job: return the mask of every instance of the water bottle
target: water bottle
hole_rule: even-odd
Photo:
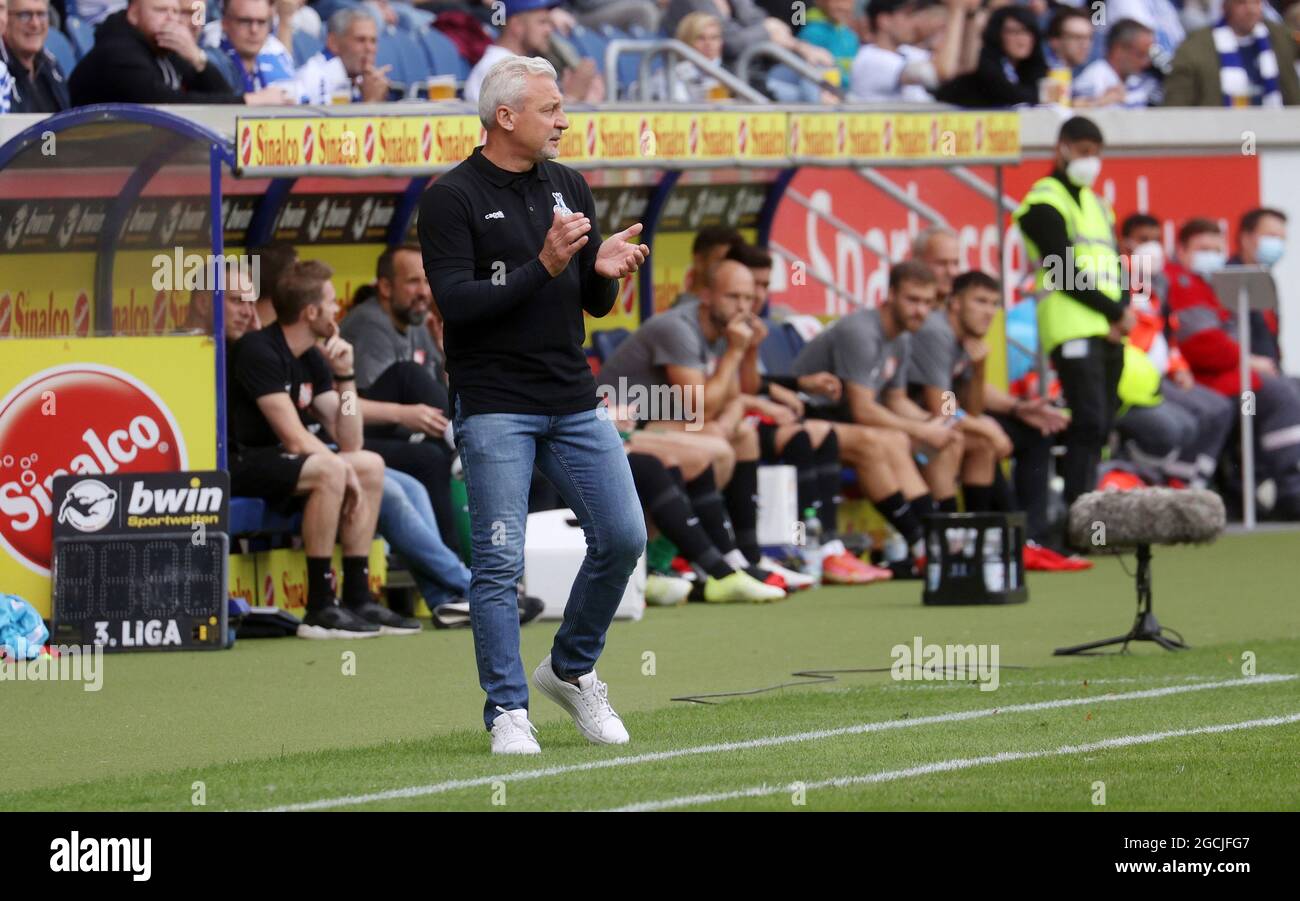
[[[821,549],[822,527],[814,508],[810,507],[804,511],[804,544],[803,551],[806,573],[815,580],[815,584],[820,585],[822,581],[822,564]]]
[[[986,589],[991,592],[1002,592],[1008,589],[1005,583],[1006,574],[1003,567],[1001,556],[1001,546],[1002,534],[1001,530],[995,528],[984,531],[983,559],[984,581]]]

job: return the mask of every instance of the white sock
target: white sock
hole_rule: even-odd
[[[834,539],[821,547],[822,558],[825,559],[831,556],[835,556],[846,552],[844,545],[840,539]]]
[[[738,549],[733,549],[724,555],[724,560],[734,569],[738,571],[744,571],[751,565],[743,553]]]

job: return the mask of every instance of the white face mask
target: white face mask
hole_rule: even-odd
[[[1069,161],[1066,167],[1066,175],[1072,183],[1080,187],[1091,187],[1095,182],[1101,170],[1101,159],[1097,156],[1076,158]]]
[[[1137,246],[1132,253],[1134,267],[1143,267],[1138,270],[1143,277],[1160,272],[1164,266],[1164,255],[1162,245],[1157,241],[1150,241]]]

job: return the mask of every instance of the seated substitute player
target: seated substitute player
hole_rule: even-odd
[[[952,293],[946,305],[932,311],[921,328],[912,335],[908,375],[909,393],[913,400],[933,416],[957,416],[956,426],[966,440],[960,475],[966,511],[983,512],[994,508],[994,474],[997,463],[1011,455],[1013,445],[1004,430],[987,412],[984,365],[988,350],[983,340],[1001,302],[997,282],[983,273],[974,270],[959,276],[952,282]]]
[[[277,322],[244,336],[234,347],[229,377],[230,461],[233,494],[264,498],[281,508],[293,497],[303,497],[303,536],[308,572],[307,609],[298,633],[303,638],[351,638],[377,636],[383,627],[402,628],[410,624],[370,598],[367,563],[383,493],[384,465],[380,456],[361,449],[363,422],[356,405],[352,347],[337,334],[337,303],[329,266],[317,261],[299,261],[288,268],[273,293]],[[342,542],[343,578],[341,604],[331,580],[330,563],[336,536]],[[337,452],[326,443],[337,440]]]
[[[884,442],[917,456],[929,493],[912,491],[878,499],[870,490],[867,496],[907,541],[911,557],[895,566],[895,576],[919,577],[916,561],[924,552],[920,518],[930,513],[955,510],[955,483],[964,452],[964,440],[952,417],[929,414],[906,396],[906,385],[911,334],[920,328],[935,305],[936,278],[925,264],[913,259],[895,264],[890,271],[888,297],[878,309],[861,309],[846,316],[814,338],[799,353],[793,367],[796,376],[829,370],[844,382],[840,404],[826,415],[878,429]]]

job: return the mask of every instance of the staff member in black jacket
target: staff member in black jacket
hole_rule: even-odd
[[[148,104],[193,103],[243,103],[254,106],[292,102],[281,88],[274,86],[242,95],[235,92],[210,62],[181,17],[179,0],[132,0],[124,11],[109,16],[98,28],[94,46],[75,68],[69,81],[73,106],[117,102]]]
[[[588,551],[573,585],[551,652],[533,672],[536,687],[570,713],[581,733],[591,742],[622,745],[629,737],[594,670],[609,625],[646,541],[645,527],[625,454],[613,423],[597,411],[596,384],[583,355],[584,315],[606,316],[616,300],[618,281],[639,268],[648,250],[627,240],[642,231],[639,223],[602,241],[595,222],[593,193],[577,172],[553,162],[567,123],[553,66],[540,58],[511,57],[492,67],[483,84],[477,107],[487,135],[484,146],[433,184],[420,200],[419,233],[427,276],[445,323],[445,346],[456,437],[466,478],[472,527],[472,581],[469,600],[481,686],[487,694],[484,716],[495,753],[539,753],[527,715],[528,690],[520,656],[516,585],[522,576],[529,487],[535,462],[575,513],[585,533]]]

